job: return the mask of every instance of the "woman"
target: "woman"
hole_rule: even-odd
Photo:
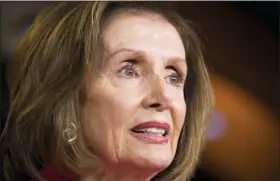
[[[3,160],[6,177],[13,174],[7,168],[9,164],[19,165],[35,180],[44,178],[50,181],[61,180],[97,181],[156,180],[184,180],[189,179],[197,163],[202,144],[206,120],[212,105],[211,90],[198,39],[188,24],[178,15],[160,3],[136,2],[63,2],[43,11],[37,18],[22,40],[15,54],[10,82],[11,104],[9,116],[2,137],[5,144],[5,150],[11,154]],[[44,168],[38,173],[38,165]]]

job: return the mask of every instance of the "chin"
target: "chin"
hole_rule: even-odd
[[[153,145],[153,146],[150,146],[149,144],[148,148],[142,147],[141,151],[138,149],[137,153],[136,151],[137,157],[135,154],[135,158],[134,160],[135,164],[139,167],[143,167],[151,169],[159,170],[159,171],[163,170],[168,167],[171,163],[174,157],[170,148],[160,148]],[[154,146],[155,148],[150,148]]]
[[[136,168],[141,169],[146,168],[144,169],[149,169],[157,171],[161,171],[168,167],[171,163],[172,162],[175,155],[175,150],[173,150],[174,146],[172,141],[168,139],[168,142],[162,143],[151,143],[144,140],[140,140],[136,139],[130,136],[126,139],[125,143],[126,143],[119,151],[118,157],[122,163],[126,163]]]

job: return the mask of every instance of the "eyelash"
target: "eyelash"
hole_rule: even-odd
[[[138,67],[136,60],[128,60],[126,64],[119,69],[121,70],[118,70],[118,74],[124,77],[128,78],[139,77],[139,75],[136,70]],[[175,83],[170,83],[174,86],[178,87],[182,87],[183,84],[185,80],[185,74],[174,67],[173,66],[169,66],[165,68],[173,70],[176,72],[174,73],[173,73],[167,76],[168,77],[172,76],[176,76],[176,77],[178,81]],[[127,70],[129,69],[133,70],[136,75],[134,76],[121,75],[123,70]]]
[[[120,75],[125,77],[130,78],[131,76],[123,75],[121,75],[122,71],[130,69],[134,71],[135,74],[137,74],[136,76],[132,76],[133,77],[139,76],[139,75],[136,70],[138,66],[137,65],[134,61],[135,60],[129,60],[125,65],[120,68],[120,70],[118,70],[118,74],[120,74]]]
[[[173,76],[175,75],[178,80],[175,84],[171,84],[174,86],[178,87],[182,87],[183,83],[184,85],[185,77],[184,79],[185,75],[182,71],[180,71],[174,67],[172,66],[168,66],[167,68],[175,71],[175,73],[173,73],[170,75],[168,76]]]

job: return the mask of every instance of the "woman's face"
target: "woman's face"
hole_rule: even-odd
[[[183,90],[185,80],[187,72],[187,67],[185,59],[185,50],[183,44],[179,35],[175,28],[164,19],[156,16],[147,14],[137,15],[123,15],[118,15],[111,19],[105,28],[102,35],[104,47],[101,58],[95,61],[104,61],[105,64],[98,75],[94,77],[86,93],[86,100],[83,106],[83,118],[82,122],[84,134],[89,145],[104,163],[114,165],[127,165],[138,168],[145,167],[159,169],[165,169],[171,162],[175,154],[178,140],[184,121],[186,109]]]

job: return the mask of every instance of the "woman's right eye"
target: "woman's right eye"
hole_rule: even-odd
[[[118,72],[118,73],[120,76],[130,78],[137,77],[140,75],[137,72],[136,68],[138,67],[135,65],[136,64],[130,63],[126,65],[121,68]]]

